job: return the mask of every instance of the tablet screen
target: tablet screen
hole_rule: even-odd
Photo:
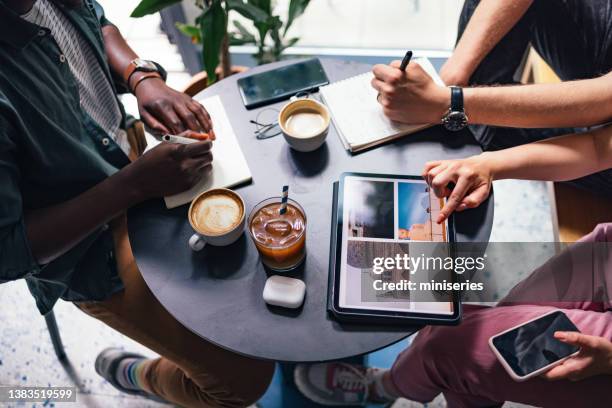
[[[454,315],[454,306],[451,293],[433,289],[427,290],[430,281],[452,281],[453,270],[436,270],[432,268],[424,272],[411,273],[417,263],[428,261],[433,250],[437,259],[444,259],[450,255],[439,251],[449,251],[449,232],[448,222],[437,224],[435,220],[444,204],[422,179],[408,178],[379,178],[367,176],[345,175],[339,194],[342,198],[341,215],[341,255],[339,273],[338,304],[341,308],[446,315]],[[418,284],[422,290],[385,290],[398,282]]]

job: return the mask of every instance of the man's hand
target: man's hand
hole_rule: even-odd
[[[604,338],[582,334],[577,332],[555,332],[555,338],[565,343],[580,347],[581,349],[577,355],[566,360],[562,363],[542,375],[547,379],[552,380],[568,379],[572,381],[578,381],[590,377],[598,375],[612,375],[612,342]]]
[[[453,211],[462,211],[469,208],[474,208],[481,204],[490,194],[493,177],[493,173],[487,159],[487,153],[465,159],[436,161],[426,163],[422,176],[438,197],[443,198],[448,197],[447,202],[441,210],[436,222],[441,223],[449,217]]]
[[[162,142],[158,146],[146,153],[124,169],[131,190],[135,193],[140,201],[152,198],[176,194],[188,190],[201,180],[212,167],[212,141],[202,141],[186,145]]]
[[[208,133],[212,131],[212,124],[210,116],[202,105],[190,97],[167,86],[161,79],[152,78],[145,80],[138,85],[135,93],[138,103],[139,112],[144,123],[154,132],[160,134],[179,134],[188,130]]]
[[[405,73],[399,69],[401,61],[393,61],[390,66],[384,65],[377,65],[373,68],[374,78],[371,84],[380,94],[378,99],[383,108],[385,115],[394,121],[410,124],[439,123],[441,119],[450,106],[450,92],[448,88],[437,85],[418,63],[410,63]]]

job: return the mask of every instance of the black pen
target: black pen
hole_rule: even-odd
[[[407,51],[402,61],[399,69],[403,72],[405,72],[407,67],[409,64],[412,57],[413,53],[412,51]]]

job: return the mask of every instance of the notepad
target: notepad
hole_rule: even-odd
[[[391,121],[384,115],[382,107],[377,100],[377,92],[371,85],[373,74],[370,72],[352,77],[320,88],[320,94],[331,112],[333,121],[338,134],[345,148],[352,152],[357,152],[416,132],[430,126],[429,124],[419,125],[406,125]],[[420,58],[415,60],[433,79],[438,84],[444,86],[444,84],[431,63],[427,58]]]
[[[189,203],[200,193],[213,188],[228,188],[251,181],[252,177],[246,160],[219,96],[214,96],[201,101],[202,105],[206,108],[212,119],[216,136],[212,149],[213,159],[212,171],[190,190],[171,196],[165,197],[165,205],[170,209]]]

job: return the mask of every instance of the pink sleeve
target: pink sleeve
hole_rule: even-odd
[[[603,223],[597,225],[594,230],[585,236],[581,238],[578,242],[612,242],[612,223]]]

